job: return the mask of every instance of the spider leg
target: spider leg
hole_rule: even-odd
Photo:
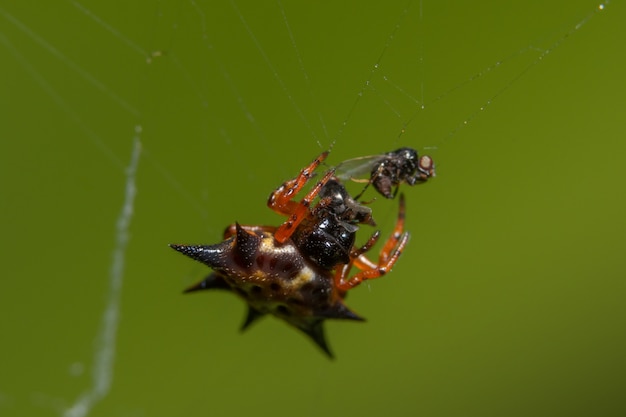
[[[310,214],[310,207],[313,200],[319,193],[325,184],[333,177],[335,172],[334,169],[329,169],[322,179],[310,190],[300,202],[289,201],[289,203],[293,203],[293,210],[289,215],[288,219],[277,229],[274,238],[280,243],[282,243],[289,239],[297,227],[306,216]]]
[[[380,253],[378,262],[376,265],[363,254],[372,247],[378,237],[373,235],[363,247],[354,253],[358,256],[351,263],[338,270],[335,276],[335,287],[342,291],[346,291],[355,287],[365,280],[374,279],[383,276],[391,270],[408,242],[410,236],[408,232],[403,232],[405,215],[405,202],[404,195],[400,193],[400,205],[398,217],[393,233],[388,239]],[[357,266],[361,271],[350,278],[346,279],[349,270],[352,265]],[[361,250],[365,248],[368,250]]]
[[[375,231],[365,244],[361,247],[357,249],[353,249],[350,255],[350,262],[342,265],[336,270],[334,278],[335,283],[338,284],[344,281],[346,276],[348,276],[352,266],[356,264],[359,269],[367,269],[371,267],[375,268],[376,266],[363,255],[368,251],[375,245],[378,240],[380,236],[380,231]],[[361,258],[367,260],[371,265],[364,266],[360,266],[359,259]]]
[[[395,248],[402,237],[404,228],[405,218],[405,197],[401,192],[399,200],[399,210],[397,220],[392,234],[385,243],[380,253],[379,258],[379,264],[385,263],[388,259],[394,247]]]
[[[267,206],[279,214],[287,216],[291,215],[297,207],[299,203],[292,201],[292,200],[312,176],[316,168],[325,160],[330,151],[326,151],[321,154],[309,165],[301,170],[298,176],[285,182],[269,196]]]
[[[375,231],[370,237],[368,240],[361,248],[354,250],[351,256],[354,260],[358,258],[362,255],[370,250],[375,245],[378,240],[380,236],[380,231]]]

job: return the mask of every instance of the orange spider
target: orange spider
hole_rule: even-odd
[[[201,282],[189,288],[185,292],[212,289],[230,290],[244,299],[248,305],[248,312],[242,330],[266,314],[272,314],[304,332],[328,355],[333,357],[324,336],[323,321],[327,319],[364,320],[346,306],[343,301],[348,291],[366,280],[381,277],[391,270],[409,239],[409,233],[404,231],[405,204],[404,195],[400,195],[398,216],[394,230],[380,252],[377,263],[364,256],[378,240],[380,233],[376,230],[362,247],[355,247],[355,236],[360,224],[375,225],[369,208],[355,201],[336,177],[334,169],[330,168],[301,201],[295,202],[294,198],[313,176],[316,169],[328,155],[328,151],[320,155],[294,178],[287,181],[270,195],[267,206],[288,219],[279,227],[232,224],[225,230],[223,242],[213,245],[169,245],[174,249],[212,268],[213,272]],[[353,266],[361,271],[349,278]],[[312,205],[317,197],[318,203]]]

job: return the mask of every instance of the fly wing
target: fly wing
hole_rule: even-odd
[[[342,180],[349,180],[370,179],[372,170],[385,158],[385,155],[370,155],[368,156],[358,157],[344,161],[336,166],[335,176]]]

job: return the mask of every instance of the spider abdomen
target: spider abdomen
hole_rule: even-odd
[[[303,256],[296,245],[291,239],[281,244],[277,242],[272,233],[251,227],[247,230],[237,223],[235,235],[216,245],[189,246],[185,245],[170,245],[176,250],[211,267],[215,271],[201,282],[188,289],[187,292],[199,290],[218,289],[229,289],[244,299],[249,307],[249,312],[242,328],[246,328],[257,319],[266,314],[271,314],[289,323],[312,337],[324,351],[330,355],[323,333],[322,322],[329,318],[356,320],[363,319],[347,308],[343,302],[344,293],[336,290],[333,285],[333,277],[330,271],[322,269],[313,262]]]

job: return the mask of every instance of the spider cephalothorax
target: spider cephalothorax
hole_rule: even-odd
[[[322,269],[329,270],[340,264],[348,264],[350,260],[350,254],[354,245],[358,224],[366,223],[373,226],[375,225],[370,208],[364,206],[353,200],[340,182],[333,178],[324,185],[319,193],[320,203],[311,210],[311,214],[304,219],[293,232],[291,239],[300,250],[304,256],[312,261]]]
[[[375,232],[362,247],[354,247],[356,232],[361,224],[374,225],[371,209],[355,201],[330,169],[324,175],[299,203],[292,200],[313,176],[315,170],[329,153],[324,152],[294,178],[286,182],[269,196],[268,206],[288,218],[280,227],[233,224],[226,229],[223,242],[213,245],[169,245],[174,249],[212,268],[213,272],[204,280],[186,290],[186,292],[209,289],[223,289],[235,292],[247,302],[249,310],[243,329],[265,314],[271,314],[284,320],[310,336],[328,355],[332,356],[324,336],[323,321],[327,319],[363,320],[343,303],[347,291],[365,280],[379,277],[390,271],[408,240],[409,234],[404,231],[404,197],[400,195],[400,210],[394,231],[381,250],[377,264],[364,255],[378,240],[379,232]],[[362,270],[349,278],[352,265]],[[318,197],[317,205],[311,204]]]

